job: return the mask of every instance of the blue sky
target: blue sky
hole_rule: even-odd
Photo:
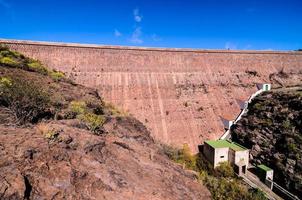
[[[66,42],[90,43],[116,45],[164,47],[215,49],[243,49],[248,50],[252,49],[265,50],[271,49],[276,50],[293,50],[302,48],[302,0],[170,0],[152,0],[148,1],[138,0],[112,0],[108,1],[96,0],[20,0],[0,0],[0,38]]]

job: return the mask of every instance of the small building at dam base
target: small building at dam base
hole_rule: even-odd
[[[226,140],[209,140],[204,142],[203,153],[207,160],[212,164],[214,168],[218,166],[222,162],[229,162],[234,168],[235,174],[236,172],[239,176],[246,173],[249,161],[249,150],[246,148],[234,142],[233,142]]]

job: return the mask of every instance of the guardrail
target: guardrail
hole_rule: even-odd
[[[275,187],[277,189],[283,194],[289,198],[293,200],[300,200],[300,198],[299,198],[295,195],[291,193],[285,189],[281,186],[274,182],[273,183],[273,187]]]
[[[254,98],[263,92],[263,89],[261,89],[255,92],[255,93],[251,95],[247,101],[247,104],[245,108],[241,110],[240,114],[237,116],[233,123],[234,124],[235,124],[242,118],[243,114],[247,113],[248,111],[248,106]],[[230,139],[231,137],[230,133],[230,129],[229,129],[219,138],[222,139]]]

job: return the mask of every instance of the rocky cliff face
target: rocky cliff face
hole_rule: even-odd
[[[249,106],[247,115],[242,118],[237,124],[233,126],[231,131],[233,139],[239,143],[251,149],[251,163],[258,164],[262,163],[274,169],[274,180],[279,184],[283,186],[302,198],[302,88],[294,88],[292,89],[282,89],[271,92],[266,92],[255,98]]]
[[[27,55],[40,60],[50,67],[64,72],[74,78],[75,82],[98,89],[101,93],[103,98],[124,110],[128,111],[145,124],[155,139],[165,143],[181,146],[185,143],[189,144],[191,149],[197,151],[197,146],[207,139],[218,139],[224,132],[221,117],[234,119],[240,111],[237,99],[246,99],[257,90],[256,83],[270,82],[274,87],[299,84],[302,80],[302,52],[273,52],[251,51],[221,51],[162,49],[115,47],[77,44],[44,43],[8,41],[2,41],[11,47]]]
[[[195,174],[170,161],[162,151],[159,145],[155,143],[149,132],[143,124],[134,118],[103,102],[96,90],[77,85],[65,79],[63,75],[58,72],[46,70],[38,61],[27,58],[16,52],[12,52],[0,47],[0,171],[0,199],[120,199],[210,199],[210,193],[197,179]]]

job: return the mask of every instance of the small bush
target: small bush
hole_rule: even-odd
[[[42,63],[36,60],[30,59],[30,61],[27,65],[30,71],[33,71],[46,75],[49,73],[48,69],[45,67],[44,67]]]
[[[273,121],[271,119],[267,118],[262,120],[261,121],[262,125],[267,126],[268,126],[268,127],[273,125]]]
[[[298,151],[298,149],[296,145],[297,144],[291,143],[287,145],[288,150],[290,153],[294,153]]]
[[[263,108],[263,107],[260,103],[256,103],[254,106],[255,109],[258,110],[262,110]]]
[[[12,58],[8,57],[3,57],[1,58],[0,59],[0,64],[2,64],[6,66],[16,67],[18,64],[19,63]]]
[[[3,51],[9,50],[9,49],[6,45],[2,44],[0,44],[0,52]]]
[[[6,88],[10,88],[8,87],[12,86],[12,80],[10,78],[6,77],[0,77],[0,88],[4,88],[2,89]]]
[[[233,167],[231,166],[229,162],[221,162],[219,166],[215,168],[216,175],[220,177],[234,177],[235,174],[234,173]]]
[[[104,107],[108,109],[111,114],[111,115],[118,116],[127,116],[127,113],[118,109],[112,104],[107,102]]]
[[[182,149],[183,159],[185,164],[188,169],[192,169],[192,170],[196,169],[196,156],[192,154],[192,153],[188,145],[189,144],[184,144]]]
[[[16,79],[18,78],[13,79],[8,77],[4,78],[2,76],[1,81],[0,94],[1,92],[0,101],[1,105],[8,107],[13,111],[21,124],[26,122],[30,122],[35,123],[40,119],[46,117],[50,117],[52,114],[49,108],[50,103],[50,99],[49,95],[32,82],[25,81],[21,79]]]
[[[285,122],[284,120],[282,124],[283,128],[287,129],[291,127],[292,127],[291,122],[289,120],[285,120]]]
[[[96,133],[99,131],[105,122],[106,118],[105,117],[101,115],[97,115],[92,113],[83,113],[85,114],[78,115],[78,119],[80,119],[85,124],[88,129],[89,130]]]
[[[50,77],[55,81],[59,81],[64,79],[65,78],[65,74],[62,72],[56,71],[53,71],[49,72]]]
[[[87,111],[87,106],[85,102],[83,101],[72,101],[69,106],[70,110],[76,114],[76,115],[83,114]]]
[[[9,50],[7,47],[1,46],[0,47],[0,64],[1,64],[8,67],[18,68],[29,71],[36,72],[40,73],[41,74],[50,76],[54,81],[59,81],[64,79],[65,77],[64,73],[59,71],[53,70],[51,70],[45,67],[40,61],[26,57],[18,52]]]
[[[91,110],[92,110],[93,113],[99,115],[104,115],[104,111],[103,108],[104,106],[102,101],[100,100],[91,100],[86,103],[87,104],[87,108]]]
[[[172,147],[165,145],[163,145],[163,150],[166,155],[171,159],[176,162],[182,164],[187,168],[193,170],[197,170],[197,168],[196,161],[198,156],[192,154],[188,144],[184,144],[182,148],[183,149],[178,150]]]
[[[69,109],[70,111],[75,114],[73,116],[78,118],[84,124],[87,129],[95,133],[99,133],[102,127],[106,120],[106,119],[103,115],[97,114],[94,113],[94,109],[88,108],[88,105],[90,106],[92,105],[90,103],[87,105],[85,101],[72,101],[69,106]]]
[[[50,140],[54,140],[58,138],[59,134],[59,132],[54,129],[49,127],[47,124],[43,123],[42,123],[36,126],[37,131],[47,139]]]
[[[267,199],[264,192],[257,188],[256,189],[252,189],[248,192],[250,192],[251,199],[262,200],[267,200]]]
[[[12,85],[12,80],[10,78],[6,77],[0,77],[0,96],[1,94],[0,99],[0,105],[7,104],[7,102],[5,100],[4,95],[9,92],[10,88]]]
[[[168,158],[174,161],[180,160],[179,159],[181,152],[181,151],[176,148],[173,147],[168,145],[162,144],[161,147],[162,150],[165,155],[169,157]]]

